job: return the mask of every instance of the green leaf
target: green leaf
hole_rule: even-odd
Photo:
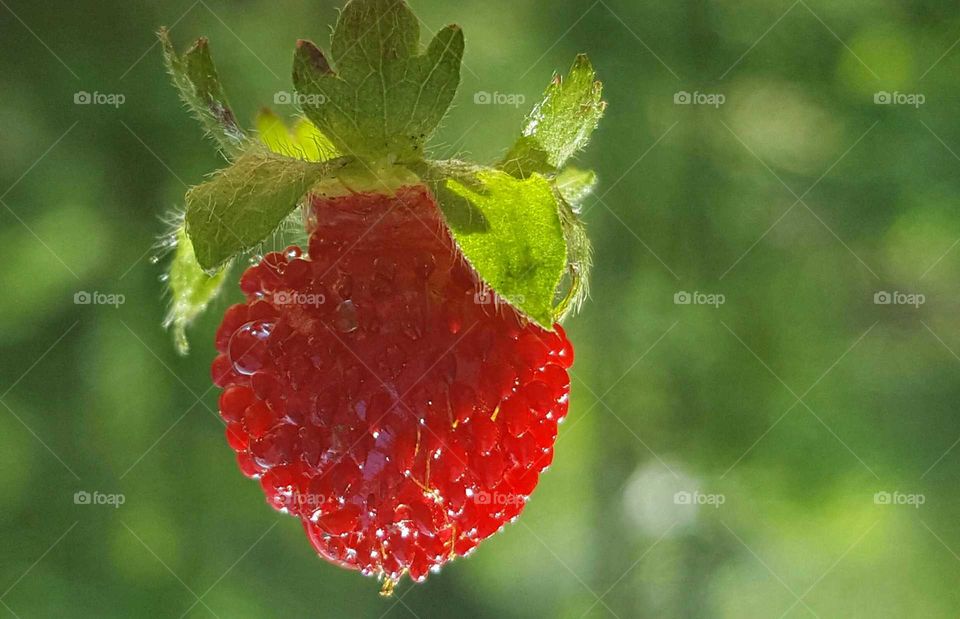
[[[532,173],[551,174],[562,168],[573,155],[587,145],[606,108],[606,103],[602,101],[602,84],[596,80],[595,72],[587,56],[580,54],[566,78],[556,76],[546,91],[544,99],[535,106],[528,118],[521,137],[510,150],[500,167],[514,175],[523,178]]]
[[[557,188],[559,212],[567,248],[567,268],[561,287],[565,290],[555,310],[559,320],[578,310],[589,295],[589,276],[592,265],[592,247],[584,223],[577,214],[576,207],[562,195],[562,191]]]
[[[563,287],[566,291],[557,308],[558,313],[562,318],[578,310],[589,294],[589,274],[592,264],[592,249],[585,225],[578,215],[581,206],[586,197],[594,190],[598,180],[595,172],[582,170],[572,166],[564,169],[554,177],[553,181],[558,195],[559,211],[567,244],[568,265]]]
[[[336,73],[322,51],[310,41],[299,41],[294,60],[293,80],[306,115],[342,152],[372,159],[391,158],[398,161],[422,160],[424,146],[448,110],[459,84],[464,41],[462,31],[456,26],[448,26],[438,33],[424,52],[420,47],[420,27],[416,17],[403,0],[351,0],[343,10],[332,37],[332,54]]]
[[[286,216],[297,207],[300,200],[312,185],[331,175],[345,163],[342,159],[321,163],[298,160],[271,153],[261,146],[248,150],[239,156],[231,166],[219,172],[209,181],[190,190],[186,196],[186,226],[199,264],[206,271],[215,270],[236,255],[257,245],[280,225]]]
[[[554,307],[555,295],[567,265],[567,247],[555,193],[548,180],[536,173],[525,179],[518,179],[500,170],[477,168],[462,165],[432,164],[427,177],[432,177],[435,194],[455,239],[466,258],[484,281],[504,300],[524,313],[543,328],[552,330],[556,313]]]
[[[306,119],[298,119],[292,128],[288,127],[281,118],[269,109],[265,108],[260,111],[256,119],[256,125],[260,140],[273,152],[279,154],[298,159],[318,162],[328,160],[340,155],[331,141]]]
[[[591,170],[582,170],[572,166],[564,169],[557,175],[554,181],[557,188],[564,200],[569,203],[576,212],[584,200],[593,192],[598,180],[596,173]]]
[[[238,124],[226,98],[211,56],[207,39],[202,37],[187,51],[181,55],[177,54],[166,29],[161,29],[158,35],[163,48],[165,64],[182,99],[210,136],[214,139],[225,154],[232,155],[241,150],[246,140],[245,134]]]
[[[167,281],[171,295],[170,307],[163,323],[165,328],[172,328],[176,347],[181,354],[188,354],[189,344],[186,335],[186,329],[206,308],[219,292],[230,268],[225,267],[212,276],[205,273],[196,260],[192,245],[181,222],[171,237],[170,242],[174,247],[174,254],[167,273]]]

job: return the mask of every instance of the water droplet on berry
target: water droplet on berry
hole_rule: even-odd
[[[358,321],[356,308],[354,304],[351,300],[345,300],[340,303],[336,310],[336,316],[334,320],[334,325],[338,331],[345,333],[349,333],[358,329]]]
[[[238,373],[244,375],[251,375],[264,366],[267,343],[274,326],[273,322],[261,321],[252,321],[242,326],[231,336],[228,348],[228,355],[234,370]]]

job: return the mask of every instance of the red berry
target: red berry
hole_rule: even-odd
[[[228,309],[215,339],[219,355],[211,367],[215,384],[224,388],[219,404],[242,474],[259,480],[270,505],[301,519],[316,552],[335,564],[397,581],[405,571],[417,582],[455,556],[464,555],[519,514],[552,457],[558,422],[566,413],[573,350],[562,329],[549,332],[528,321],[508,305],[475,302],[482,283],[458,251],[427,188],[403,187],[393,196],[371,193],[311,200],[309,255],[294,247],[267,255],[240,278],[248,302]]]
[[[253,402],[253,393],[249,388],[241,386],[235,386],[229,388],[222,392],[219,401],[219,407],[222,417],[229,422],[239,422],[243,417],[246,410]]]

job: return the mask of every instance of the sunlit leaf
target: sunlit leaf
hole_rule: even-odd
[[[546,329],[552,329],[556,315],[554,302],[556,293],[567,264],[566,243],[556,195],[550,181],[536,173],[525,179],[518,179],[500,170],[480,168],[454,168],[437,165],[432,171],[439,176],[434,186],[440,206],[462,252],[481,278],[501,298],[515,307]]]
[[[535,172],[543,174],[553,173],[562,168],[573,155],[587,145],[606,108],[606,104],[602,100],[602,84],[596,80],[595,71],[586,55],[579,55],[566,78],[556,76],[544,95],[544,99],[536,105],[528,117],[521,136],[508,153],[500,167],[521,178]]]
[[[318,162],[334,158],[339,155],[333,143],[309,121],[301,118],[296,121],[291,129],[281,118],[269,109],[265,108],[257,115],[256,126],[260,140],[273,152],[293,158]]]
[[[422,158],[424,144],[434,131],[450,106],[459,83],[464,41],[460,27],[449,26],[441,30],[425,50],[420,49],[420,24],[403,0],[351,0],[343,10],[332,38],[333,67],[323,52],[310,41],[299,41],[294,62],[294,83],[307,116],[343,153],[361,156],[374,160],[390,156],[400,160],[416,160]]]
[[[167,282],[171,297],[169,309],[164,321],[164,326],[172,330],[177,349],[181,354],[185,354],[190,350],[185,330],[206,308],[219,292],[229,270],[229,266],[224,267],[211,277],[200,266],[196,260],[192,245],[186,234],[184,226],[180,225],[176,230],[171,240],[174,245],[173,256],[167,275]]]
[[[310,187],[342,166],[339,160],[326,163],[309,162],[274,154],[259,146],[249,150],[237,158],[231,166],[219,172],[209,181],[190,190],[186,196],[187,211],[186,218],[187,232],[195,250],[198,263],[207,271],[217,268],[236,255],[257,245],[279,226],[286,216],[290,214]]]
[[[161,29],[158,35],[162,44],[166,66],[181,97],[191,111],[201,123],[209,135],[214,139],[225,154],[232,155],[242,149],[246,139],[245,133],[239,126],[227,100],[211,55],[207,39],[202,37],[188,50],[183,54],[177,53],[166,29]]]

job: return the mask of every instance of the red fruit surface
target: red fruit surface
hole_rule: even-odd
[[[219,406],[227,427],[227,439],[244,474],[259,480],[271,506],[301,519],[313,547],[327,561],[395,582],[406,572],[417,582],[455,556],[465,555],[521,512],[541,473],[552,461],[558,422],[566,415],[573,350],[560,326],[552,332],[539,328],[485,290],[457,249],[427,188],[417,186],[400,189],[394,196],[372,193],[311,200],[309,251],[304,255],[299,248],[269,254],[245,272],[240,283],[248,301],[228,309],[215,339],[219,355],[212,365],[214,382],[223,389]]]

